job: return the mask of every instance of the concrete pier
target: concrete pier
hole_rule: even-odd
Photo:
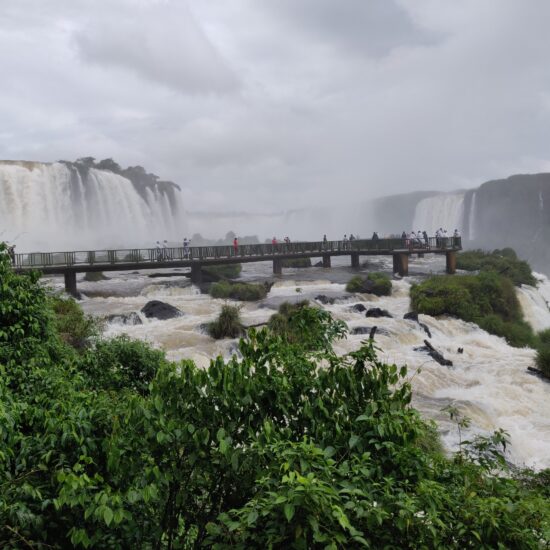
[[[327,254],[328,255],[323,255],[322,258],[323,268],[330,268],[331,266],[331,256]]]
[[[78,295],[76,277],[76,272],[72,271],[64,272],[64,277],[65,291],[72,296],[76,298]]]
[[[446,253],[446,272],[449,274],[455,274],[456,270],[456,263],[457,261],[456,256],[456,252],[454,251],[449,251],[447,252]]]
[[[191,269],[191,282],[194,284],[201,284],[202,282],[202,274],[201,265],[197,263],[198,264],[192,264]]]
[[[401,276],[408,276],[408,269],[409,257],[407,253],[398,253],[393,255],[393,273],[397,273]]]
[[[355,253],[351,253],[351,267],[354,268],[359,268],[360,266],[359,257],[359,253],[353,252]]]

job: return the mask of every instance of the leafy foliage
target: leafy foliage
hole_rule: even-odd
[[[281,260],[281,266],[284,268],[306,268],[312,266],[311,258],[289,258]]]
[[[536,286],[536,280],[532,274],[530,266],[527,262],[519,260],[514,250],[510,248],[506,248],[501,250],[495,250],[492,252],[477,250],[461,252],[457,255],[457,268],[468,271],[490,271],[495,272],[511,280],[517,286],[524,284]]]
[[[81,350],[88,345],[93,338],[99,336],[101,329],[99,322],[92,317],[85,315],[74,299],[70,298],[67,299],[60,296],[55,296],[51,298],[51,306],[55,315],[54,327],[61,338],[67,343],[76,349]]]
[[[379,296],[387,296],[391,295],[392,287],[392,281],[386,274],[374,272],[368,274],[366,278],[364,278],[358,275],[352,277],[346,286],[346,291],[351,292],[370,293]]]
[[[454,276],[440,276],[432,277],[417,285],[413,285],[410,292],[412,309],[417,312],[435,316],[445,314],[454,315],[466,321],[474,322],[489,332],[506,338],[509,344],[518,347],[534,344],[535,338],[531,327],[523,321],[521,308],[512,282],[507,278],[486,270],[476,275]]]
[[[222,306],[220,314],[216,320],[208,324],[208,332],[210,336],[216,339],[229,338],[235,338],[244,334],[244,328],[240,319],[240,308],[226,304]]]
[[[343,326],[320,309],[285,306],[288,330],[253,330],[239,344],[240,358],[214,359],[207,369],[197,368],[191,360],[175,364],[165,360],[162,353],[123,338],[108,342],[99,341],[79,355],[58,336],[50,300],[35,276],[15,276],[7,262],[0,258],[0,369],[0,546],[11,548],[251,548],[541,548],[550,543],[547,474],[508,471],[501,452],[507,440],[504,433],[462,444],[462,451],[449,460],[425,441],[435,434],[411,406],[411,389],[405,368],[381,363],[371,340],[355,352],[341,357],[332,350],[333,341],[343,334]]]
[[[238,263],[230,264],[207,266],[203,266],[202,269],[210,274],[222,279],[235,279],[239,277],[241,273],[242,269],[242,265]]]
[[[256,283],[231,283],[227,281],[221,281],[211,285],[209,292],[213,298],[229,298],[244,301],[256,301],[266,297],[268,290],[265,285]]]

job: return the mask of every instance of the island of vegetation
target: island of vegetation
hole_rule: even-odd
[[[458,453],[444,456],[433,425],[425,421],[411,405],[411,389],[406,368],[380,362],[372,339],[355,352],[339,357],[332,344],[346,334],[345,326],[323,310],[306,306],[286,308],[283,328],[251,329],[239,343],[240,356],[227,361],[218,356],[203,370],[188,359],[175,364],[144,343],[122,338],[102,339],[72,300],[65,308],[39,282],[39,274],[15,275],[4,253],[0,258],[0,546],[11,548],[286,548],[540,548],[550,545],[550,473],[513,469],[501,454],[508,438],[502,431],[461,444]],[[71,326],[78,327],[79,334],[71,335]]]
[[[387,296],[391,295],[392,287],[392,281],[387,274],[375,272],[374,273],[370,273],[365,277],[358,275],[352,277],[348,282],[346,286],[346,291],[352,293],[367,293],[379,296]]]

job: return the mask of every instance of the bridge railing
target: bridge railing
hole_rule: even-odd
[[[22,269],[29,268],[85,266],[116,264],[149,264],[188,260],[193,261],[236,258],[266,258],[266,260],[278,255],[304,255],[355,252],[378,252],[382,254],[399,250],[406,252],[428,252],[461,249],[461,238],[450,237],[442,238],[431,237],[426,240],[422,238],[414,239],[390,238],[353,240],[349,241],[323,241],[268,244],[246,244],[235,247],[226,245],[222,246],[155,248],[139,248],[93,251],[37,252],[14,254],[14,266]]]

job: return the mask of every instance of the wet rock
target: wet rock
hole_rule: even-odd
[[[366,306],[360,303],[357,303],[350,307],[351,310],[356,312],[361,313],[367,310]]]
[[[384,310],[380,308],[370,308],[366,313],[366,317],[369,318],[378,318],[385,317],[392,318],[392,315],[386,310]]]
[[[423,329],[429,338],[433,337],[432,336],[431,332],[429,328],[426,324],[419,322],[419,326]]]
[[[157,300],[153,300],[148,302],[140,311],[148,318],[155,318],[161,320],[165,320],[174,318],[182,316],[183,314],[180,310],[175,307],[171,305]]]
[[[459,354],[463,354],[464,350],[462,347],[460,347],[457,349],[457,353]]]
[[[433,347],[429,341],[424,340],[424,346],[414,348],[413,347],[414,351],[425,352],[433,359],[438,363],[443,366],[453,366],[452,361],[445,359],[443,355]]]
[[[316,297],[315,295],[315,300],[325,305],[329,305],[334,304],[336,298],[332,298],[325,295],[317,295]]]
[[[109,323],[114,323],[124,325],[133,326],[138,325],[142,325],[143,323],[137,312],[133,312],[125,314],[113,314],[106,317],[106,321]]]
[[[314,264],[314,267],[323,267],[323,263],[322,261],[318,261],[318,262]]]
[[[412,311],[407,313],[402,317],[406,320],[409,320],[417,322],[419,321],[418,317],[418,313]]]
[[[380,328],[376,326],[372,327],[366,326],[361,326],[357,327],[353,327],[350,332],[351,335],[357,335],[368,334],[370,335],[373,330],[378,333],[384,335],[389,335],[390,333],[386,330],[382,328]]]
[[[527,367],[527,369],[528,373],[537,376],[547,382],[550,382],[550,377],[546,376],[542,371],[534,367]]]

